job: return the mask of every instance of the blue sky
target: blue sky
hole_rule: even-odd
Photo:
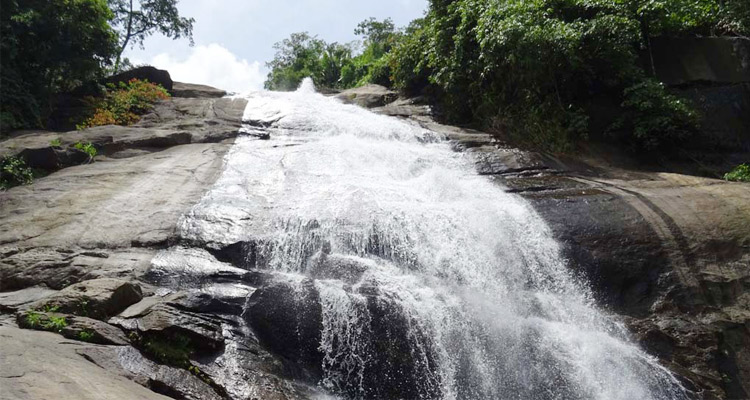
[[[288,37],[293,32],[307,31],[327,41],[349,42],[356,39],[353,30],[359,22],[370,17],[381,19],[391,17],[398,26],[404,26],[414,19],[422,16],[427,6],[427,0],[378,0],[374,1],[318,0],[213,0],[180,0],[178,8],[183,16],[195,18],[194,34],[195,46],[191,48],[186,40],[173,41],[157,34],[147,39],[142,50],[137,47],[126,51],[125,56],[135,63],[146,63],[169,70],[174,80],[207,84],[238,92],[261,88],[267,72],[264,63],[273,57],[273,44]]]

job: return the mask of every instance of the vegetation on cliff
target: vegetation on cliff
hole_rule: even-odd
[[[103,98],[90,98],[94,114],[76,127],[82,129],[95,126],[110,125],[131,125],[137,122],[141,115],[151,110],[155,101],[166,99],[170,97],[169,93],[160,85],[132,78],[128,83],[121,82],[117,85],[109,84]]]
[[[606,140],[628,144],[633,150],[660,151],[672,148],[690,138],[698,128],[699,117],[690,105],[669,93],[653,76],[651,43],[654,38],[705,35],[750,35],[750,3],[743,0],[614,0],[431,0],[426,16],[400,31],[383,23],[380,30],[388,34],[367,37],[362,55],[347,58],[347,51],[327,74],[318,73],[323,69],[302,69],[300,65],[324,64],[326,44],[322,42],[288,40],[276,46],[281,51],[269,65],[272,70],[265,86],[272,89],[293,89],[300,76],[311,75],[320,87],[344,88],[370,82],[385,84],[412,94],[427,92],[434,95],[448,122],[473,124],[548,150],[570,151],[577,142],[594,134],[604,133]],[[356,75],[357,79],[346,79],[344,72],[359,57],[370,57],[366,67]],[[383,42],[382,51],[368,53],[369,47]],[[602,105],[617,112],[602,113]],[[293,79],[277,80],[282,75]]]
[[[3,90],[0,105],[0,133],[6,133],[11,130],[43,127],[54,110],[56,96],[62,93],[100,93],[99,79],[119,68],[121,55],[124,49],[135,44],[141,44],[146,36],[158,32],[173,38],[186,37],[192,39],[192,19],[181,18],[176,9],[177,0],[58,0],[3,0],[0,16],[0,86]]]

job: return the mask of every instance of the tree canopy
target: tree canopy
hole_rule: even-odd
[[[274,90],[295,90],[304,77],[311,77],[318,86],[328,88],[347,88],[371,82],[386,84],[390,82],[384,57],[396,42],[398,34],[392,21],[388,19],[381,21],[372,18],[360,23],[354,33],[363,38],[363,42],[341,43],[328,43],[306,32],[296,33],[273,46],[276,51],[274,59],[266,64],[270,71],[264,87]]]
[[[40,126],[42,115],[49,112],[49,98],[52,93],[70,90],[86,82],[100,77],[105,66],[109,65],[116,50],[116,35],[108,23],[113,16],[105,0],[3,0],[0,18],[0,31],[3,39],[0,43],[1,59],[2,98],[0,109],[0,126],[1,130]]]
[[[0,15],[0,86],[2,91],[0,101],[0,132],[23,128],[40,127],[44,125],[54,106],[53,98],[57,94],[71,91],[85,84],[93,87],[106,74],[119,67],[122,52],[130,45],[142,45],[145,38],[157,32],[172,38],[188,37],[192,42],[193,19],[180,17],[176,5],[178,0],[2,0],[2,11]]]
[[[698,127],[699,117],[689,104],[670,93],[654,76],[650,43],[657,37],[715,36],[719,35],[750,36],[750,0],[431,0],[425,17],[414,21],[404,29],[397,29],[391,20],[367,19],[356,26],[355,33],[363,39],[361,53],[356,43],[330,45],[306,33],[294,35],[276,45],[277,55],[268,65],[271,70],[265,88],[292,91],[305,76],[310,76],[320,86],[342,89],[377,82],[412,94],[427,92],[435,97],[445,118],[450,122],[469,123],[510,136],[523,142],[552,150],[569,151],[579,141],[595,134],[640,150],[664,149],[691,137]]]
[[[193,41],[192,35],[194,19],[181,17],[177,8],[178,0],[107,0],[114,14],[112,25],[118,32],[119,42],[119,49],[116,60],[116,68],[119,68],[122,53],[130,46],[138,45],[142,47],[145,39],[154,33],[160,33],[169,38],[178,39],[184,37],[189,39],[192,45]]]

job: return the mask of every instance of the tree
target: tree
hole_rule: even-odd
[[[323,86],[323,82],[316,80],[321,70],[321,60],[327,44],[322,40],[305,32],[292,33],[288,39],[275,43],[273,47],[276,51],[274,59],[265,65],[270,69],[265,85],[266,89],[287,91],[296,89],[304,77],[312,77],[316,84]]]
[[[118,32],[119,38],[119,47],[114,68],[119,70],[122,54],[128,46],[138,45],[142,47],[144,39],[156,32],[158,32],[172,39],[178,39],[184,37],[188,38],[193,46],[193,27],[194,19],[181,17],[177,9],[177,0],[108,0],[110,7],[114,13],[113,26]]]
[[[0,104],[0,130],[5,131],[20,128],[39,127],[50,112],[50,97],[56,93],[73,90],[83,84],[101,77],[103,70],[116,53],[116,35],[108,23],[113,16],[105,0],[2,0],[2,12],[0,16],[0,74],[2,93]]]
[[[394,43],[396,30],[393,21],[389,18],[379,21],[372,17],[359,23],[354,32],[355,34],[364,38],[366,47],[373,47],[372,53],[375,58],[379,58],[390,50],[393,43]]]

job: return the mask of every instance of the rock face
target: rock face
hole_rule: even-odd
[[[30,307],[34,308],[53,307],[61,312],[80,315],[102,320],[118,314],[131,305],[138,302],[142,299],[142,293],[139,285],[117,279],[103,278],[84,281],[67,287],[56,293],[40,300]]]
[[[65,133],[39,132],[21,132],[0,143],[0,154],[27,155],[33,166],[46,169],[51,175],[36,180],[32,185],[17,187],[0,193],[0,312],[9,314],[37,309],[55,309],[66,322],[60,333],[74,341],[46,332],[19,331],[2,322],[0,398],[96,398],[164,398],[155,391],[171,397],[202,399],[222,398],[221,390],[204,382],[211,379],[196,372],[156,363],[146,358],[155,356],[142,348],[146,357],[130,345],[143,346],[131,340],[129,333],[104,321],[154,293],[148,285],[133,283],[133,279],[148,269],[155,254],[175,238],[177,220],[196,202],[220,171],[223,157],[240,130],[245,101],[219,98],[217,89],[205,87],[191,94],[211,97],[174,98],[160,103],[136,125],[128,127],[110,126]],[[165,318],[172,314],[152,312],[140,321],[144,326],[131,332],[181,327],[184,321]],[[66,156],[73,144],[80,141],[92,142],[99,152],[93,164]],[[223,345],[222,325],[213,323],[210,337],[214,346]],[[120,353],[112,347],[98,347],[81,342],[72,345],[83,337],[91,342],[126,346],[130,353]],[[59,138],[59,148],[49,144]],[[181,318],[186,315],[169,308]]]
[[[174,98],[161,103],[133,127],[103,127],[70,133],[24,132],[0,143],[0,154],[25,155],[52,174],[0,195],[0,398],[155,399],[307,399],[321,395],[312,387],[323,379],[321,343],[322,313],[318,290],[311,280],[280,282],[256,268],[256,243],[240,242],[217,247],[183,238],[177,224],[216,179],[231,144],[240,131],[245,100],[226,98],[220,89],[174,83]],[[665,173],[622,170],[597,160],[563,159],[515,149],[486,133],[441,125],[432,120],[430,107],[419,100],[395,100],[395,94],[377,86],[341,93],[342,98],[391,116],[406,118],[440,134],[475,162],[477,173],[528,199],[558,237],[570,266],[589,282],[601,306],[620,315],[640,344],[677,375],[697,399],[740,399],[750,395],[750,185]],[[401,339],[411,323],[374,284],[359,290],[372,321],[358,340],[372,349],[371,372],[363,377],[370,398],[439,398],[440,382],[413,379],[430,373],[433,355],[426,346],[420,360]],[[338,279],[351,286],[366,267],[328,248],[310,258],[310,275],[316,279]],[[29,312],[66,319],[60,334],[17,329],[13,316],[25,327]],[[80,162],[70,147],[78,141],[92,142],[100,152],[94,163]],[[360,394],[355,387],[340,387],[341,394]],[[61,147],[50,146],[50,141],[60,138]]]
[[[668,173],[640,172],[617,169],[596,160],[561,160],[509,148],[475,132],[459,133],[456,129],[428,123],[430,129],[441,130],[459,147],[473,155],[480,173],[490,176],[509,191],[521,194],[529,200],[548,223],[562,244],[570,265],[590,283],[601,304],[612,312],[622,315],[636,338],[643,346],[684,379],[685,385],[704,399],[740,399],[750,397],[750,365],[747,360],[750,353],[750,196],[750,185]]]
[[[702,38],[659,38],[652,41],[654,70],[658,79],[668,85],[679,85],[694,82],[709,82],[713,84],[728,84],[750,82],[750,39],[739,37],[706,37]]]

